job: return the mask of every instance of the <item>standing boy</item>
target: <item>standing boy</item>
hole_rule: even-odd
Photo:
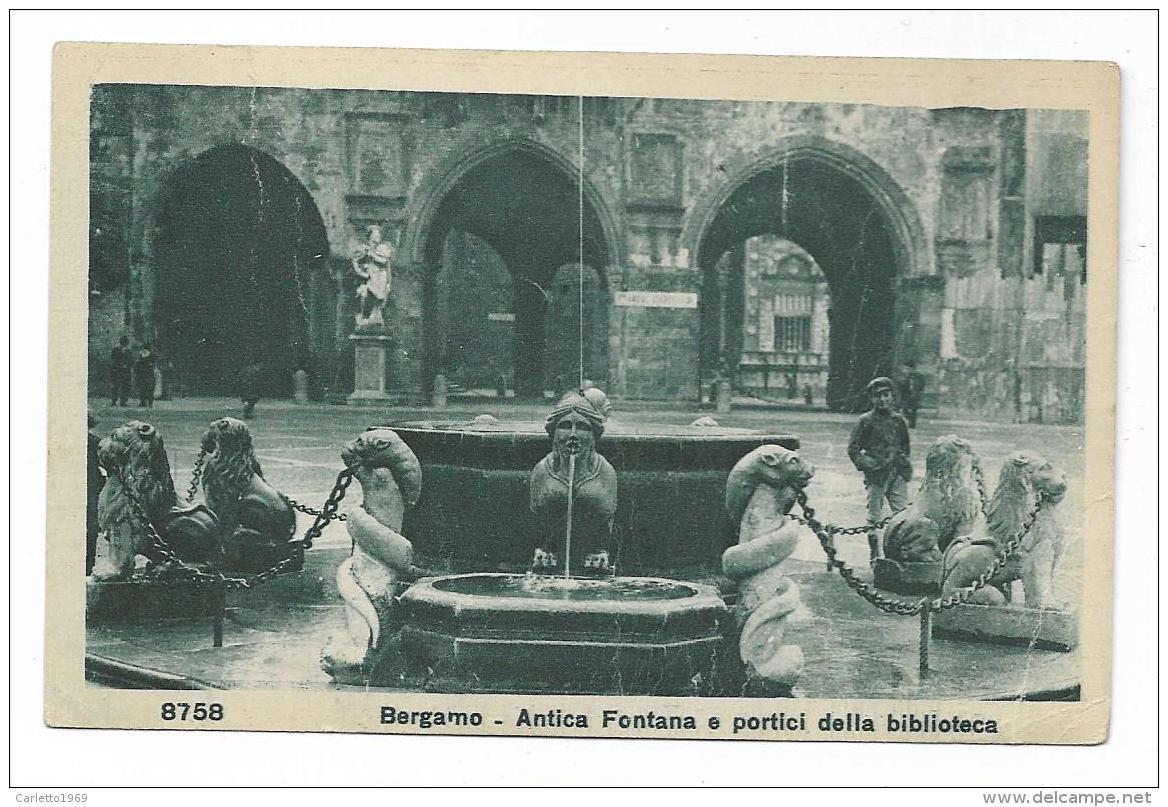
[[[906,506],[907,481],[912,477],[908,426],[905,418],[893,409],[893,383],[887,377],[878,377],[869,382],[867,389],[871,409],[862,415],[852,431],[848,448],[848,454],[856,468],[864,474],[864,482],[867,493],[867,514],[869,526],[881,519],[885,499],[894,514]],[[874,527],[870,526],[867,532],[871,560],[879,557],[879,535]]]

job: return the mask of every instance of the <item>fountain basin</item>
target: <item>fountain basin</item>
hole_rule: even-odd
[[[777,444],[795,450],[800,443],[793,435],[721,427],[624,425],[611,420],[597,446],[618,474],[618,507],[614,523],[612,555],[620,574],[712,581],[720,572],[721,553],[737,539],[722,506],[727,473],[740,458],[762,444]],[[417,565],[454,573],[490,571],[520,573],[527,570],[539,538],[529,516],[528,481],[532,468],[549,452],[549,441],[542,422],[496,422],[482,423],[411,423],[390,425],[411,448],[421,463],[425,482],[419,503],[407,513],[403,531],[413,541]]]
[[[403,594],[400,651],[410,669],[428,671],[427,688],[435,691],[685,695],[714,693],[728,671],[718,668],[734,659],[724,640],[732,615],[713,586],[652,578],[570,579],[503,574],[472,574],[423,579]]]

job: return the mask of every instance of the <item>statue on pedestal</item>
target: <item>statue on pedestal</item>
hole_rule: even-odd
[[[726,509],[738,530],[739,542],[722,553],[723,572],[738,583],[739,595],[735,616],[739,630],[739,654],[746,668],[746,686],[752,690],[766,689],[768,682],[784,687],[793,685],[803,669],[803,653],[799,646],[782,644],[786,621],[800,605],[799,589],[780,567],[795,549],[802,528],[787,515],[799,491],[804,488],[814,473],[814,468],[792,451],[777,445],[763,445],[747,454],[731,469],[726,488]]]
[[[356,293],[359,307],[355,318],[356,330],[380,329],[384,327],[384,308],[391,290],[393,246],[382,240],[381,226],[371,225],[368,229],[367,240],[355,246],[351,262],[352,273],[358,281]]]
[[[351,683],[363,683],[382,652],[389,636],[394,634],[395,584],[412,568],[413,544],[400,533],[406,509],[416,504],[421,493],[421,466],[412,451],[394,431],[382,428],[367,431],[344,447],[341,457],[362,485],[363,504],[349,512],[346,524],[353,543],[352,554],[339,565],[336,575],[338,590],[345,602],[346,627],[333,634],[322,652],[321,667],[336,680]]]
[[[529,480],[529,503],[539,534],[532,565],[535,571],[580,570],[589,574],[606,574],[611,572],[610,546],[612,525],[617,505],[617,475],[607,460],[596,451],[596,442],[604,433],[605,417],[587,396],[578,392],[565,395],[546,420],[545,428],[552,439],[552,451],[535,466]]]

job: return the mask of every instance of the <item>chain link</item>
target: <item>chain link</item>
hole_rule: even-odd
[[[975,480],[977,486],[981,511],[983,515],[987,515],[988,511],[989,501],[986,482],[980,459],[976,453],[971,452],[971,462]]]
[[[838,571],[848,586],[868,602],[882,611],[898,615],[911,616],[919,614],[923,611],[940,611],[968,602],[977,591],[985,587],[1016,551],[1032,528],[1044,500],[1041,495],[1037,496],[1033,505],[1016,534],[1009,540],[995,556],[990,567],[969,586],[947,596],[934,599],[924,598],[915,602],[898,598],[886,596],[873,586],[859,578],[847,564],[838,558],[833,538],[837,534],[852,534],[868,530],[867,526],[860,528],[841,528],[823,524],[816,519],[814,509],[809,505],[805,491],[799,491],[796,498],[804,515],[790,514],[795,521],[808,527],[815,533],[828,559],[829,564]],[[879,522],[872,527],[882,526]]]
[[[333,520],[347,520],[344,516],[337,513],[338,508],[346,493],[354,477],[354,471],[347,467],[339,472],[333,487],[321,510],[313,513],[316,517],[314,522],[297,544],[301,550],[311,549],[315,539],[319,538],[325,527]]]
[[[284,498],[293,509],[302,513],[314,516],[320,516],[325,515],[324,511],[305,505],[290,497],[285,496]],[[329,520],[346,521],[349,517],[345,514],[339,513],[326,516]]]
[[[192,476],[185,502],[189,503],[193,501],[198,491],[207,451],[201,448],[192,471]]]

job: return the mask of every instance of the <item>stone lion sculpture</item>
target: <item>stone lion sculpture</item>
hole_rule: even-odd
[[[942,563],[942,594],[946,595],[971,586],[977,578],[990,568],[998,551],[1019,532],[1026,517],[1036,505],[1040,505],[1033,525],[1019,547],[987,585],[974,594],[970,603],[1000,605],[1010,601],[1010,585],[1016,580],[1022,580],[1026,606],[1038,608],[1052,605],[1052,581],[1062,553],[1063,529],[1055,508],[1065,495],[1066,483],[1064,474],[1039,455],[1020,452],[1009,457],[1002,467],[997,487],[987,510],[986,523],[987,534],[979,537],[964,536],[954,541],[945,552]]]
[[[252,445],[251,431],[242,420],[226,417],[212,422],[203,433],[202,448],[207,457],[203,467],[203,498],[218,518],[223,544],[223,569],[234,573],[255,574],[271,567],[289,556],[288,544],[296,531],[296,516],[287,500],[266,481]]]
[[[930,448],[926,458],[925,473],[916,502],[893,516],[884,532],[884,557],[899,562],[940,562],[943,552],[956,537],[972,533],[980,514],[981,502],[977,479],[978,457],[969,442],[955,435],[946,435],[938,439]]]
[[[156,563],[163,560],[131,503],[133,497],[139,502],[149,523],[166,542],[180,560],[195,563],[216,563],[220,558],[217,518],[204,506],[179,507],[161,434],[151,424],[139,421],[129,421],[98,442],[98,460],[109,475],[99,497],[97,509],[98,527],[108,540],[110,553],[94,568],[94,579],[100,581],[124,580],[134,572],[137,556],[141,555]]]
[[[787,515],[798,494],[814,475],[814,468],[793,451],[776,445],[765,445],[751,451],[733,467],[727,481],[725,503],[728,514],[738,530],[738,544],[725,550],[722,556],[722,572],[737,582],[739,594],[735,617],[739,628],[739,654],[746,667],[748,681],[759,678],[789,686],[796,681],[803,668],[803,652],[798,646],[782,644],[786,620],[801,605],[798,587],[782,572],[781,564],[794,551],[801,529]]]
[[[421,466],[410,448],[390,429],[381,428],[367,431],[344,447],[341,458],[361,484],[363,499],[361,506],[350,511],[346,522],[353,545],[351,556],[339,565],[336,575],[338,589],[345,602],[346,627],[332,635],[322,653],[321,667],[336,680],[357,683],[365,678],[394,628],[393,611],[396,583],[412,569],[412,543],[400,533],[406,509],[415,505],[420,497],[422,479]]]

